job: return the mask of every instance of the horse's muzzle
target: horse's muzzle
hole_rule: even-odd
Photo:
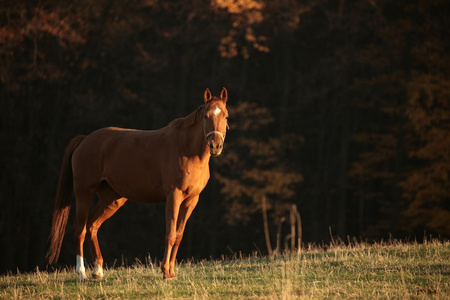
[[[209,143],[210,154],[213,156],[217,156],[220,155],[223,149],[223,142],[215,142],[213,138]]]

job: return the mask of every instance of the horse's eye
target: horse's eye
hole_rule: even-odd
[[[204,119],[207,119],[207,117],[208,116],[204,115]]]

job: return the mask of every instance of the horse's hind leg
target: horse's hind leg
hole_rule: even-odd
[[[75,234],[76,254],[77,254],[76,261],[76,271],[79,277],[80,281],[82,281],[87,278],[85,271],[84,261],[83,246],[85,238],[86,230],[86,225],[89,212],[90,205],[92,201],[92,195],[84,195],[76,194],[76,217],[74,229]]]
[[[103,278],[103,259],[98,242],[97,235],[98,230],[104,221],[111,217],[120,207],[124,205],[127,199],[120,196],[114,191],[110,187],[106,182],[103,182],[98,190],[99,202],[93,211],[89,214],[87,227],[88,229],[88,237],[92,258],[94,262],[93,278]]]

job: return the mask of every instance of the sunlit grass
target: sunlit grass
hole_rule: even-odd
[[[94,298],[98,299],[123,298],[129,299],[148,298],[180,298],[184,299],[217,298],[268,298],[287,299],[294,298],[313,299],[336,298],[357,298],[362,299],[385,298],[450,298],[450,242],[434,242],[424,244],[407,244],[371,245],[359,244],[351,246],[331,246],[326,250],[322,248],[310,249],[299,254],[282,255],[272,258],[250,257],[242,259],[206,261],[196,262],[183,262],[178,267],[176,280],[164,281],[158,267],[145,267],[141,263],[129,268],[107,269],[103,280],[90,280],[79,283],[73,269],[65,269],[50,273],[39,271],[27,274],[0,277],[0,299],[35,299]]]

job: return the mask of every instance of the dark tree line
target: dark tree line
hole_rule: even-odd
[[[208,86],[216,95],[224,85],[229,90],[230,124],[224,154],[211,162],[212,177],[188,225],[180,251],[180,258],[231,255],[235,252],[267,252],[264,224],[266,210],[270,243],[275,247],[278,232],[284,238],[292,231],[289,221],[294,203],[301,215],[304,243],[328,241],[330,233],[370,240],[411,237],[421,238],[425,232],[450,237],[450,75],[450,25],[448,1],[347,1],[313,0],[304,2],[292,0],[130,1],[42,1],[3,1],[0,5],[0,223],[0,270],[29,270],[38,265],[43,267],[57,178],[64,149],[71,137],[106,126],[152,129],[167,125],[173,119],[188,114],[201,104],[203,91]],[[99,238],[107,265],[132,264],[135,258],[161,258],[163,254],[164,206],[127,203],[100,231]],[[73,233],[69,225],[62,250],[61,265],[72,265],[74,260]]]

